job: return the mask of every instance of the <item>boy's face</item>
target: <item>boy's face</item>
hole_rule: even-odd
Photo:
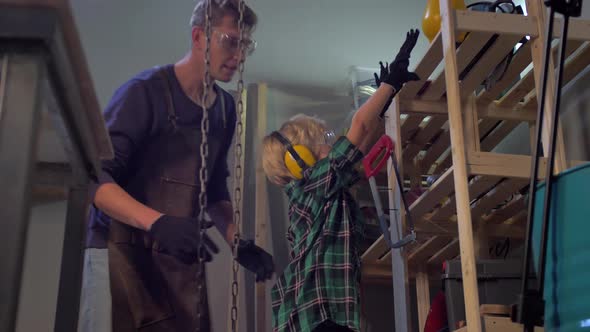
[[[318,159],[322,159],[327,157],[332,147],[330,146],[332,145],[325,144],[321,144],[319,148],[319,152]]]
[[[329,153],[336,139],[335,133],[332,131],[325,128],[325,130],[323,140],[319,145],[318,159],[322,159],[328,156]]]

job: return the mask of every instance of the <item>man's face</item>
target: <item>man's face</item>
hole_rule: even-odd
[[[215,26],[211,28],[210,51],[210,74],[213,79],[224,82],[229,82],[237,71],[241,55],[239,49],[239,30],[232,16],[226,15],[223,19],[220,25]],[[250,34],[246,33],[244,36],[246,46],[251,45],[254,43],[251,39]],[[206,42],[204,34],[201,39],[202,51],[205,52]],[[246,50],[245,55],[249,54]]]

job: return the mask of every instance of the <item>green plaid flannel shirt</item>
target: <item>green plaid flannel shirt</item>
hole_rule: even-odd
[[[290,245],[290,262],[272,290],[273,331],[311,332],[317,326],[327,320],[360,332],[360,258],[358,250],[362,234],[363,216],[348,189],[360,178],[353,167],[364,155],[345,137],[341,137],[333,146],[327,158],[321,159],[312,167],[305,171],[303,179],[289,183],[285,188],[289,201],[289,214],[290,224],[287,237]]]

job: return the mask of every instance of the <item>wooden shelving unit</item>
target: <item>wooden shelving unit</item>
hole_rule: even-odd
[[[422,330],[430,302],[428,288],[428,271],[439,271],[442,261],[461,257],[468,331],[482,331],[475,266],[476,257],[485,256],[486,243],[495,238],[511,238],[517,242],[524,237],[527,218],[525,192],[529,184],[531,156],[496,153],[493,149],[520,124],[526,123],[533,134],[535,128],[545,35],[545,7],[541,0],[528,0],[527,4],[528,16],[452,10],[447,1],[441,1],[442,28],[415,69],[423,81],[408,83],[396,97],[387,114],[386,131],[402,149],[396,152],[404,167],[402,171],[412,184],[419,184],[424,176],[437,175],[437,179],[409,208],[416,226],[419,241],[401,250],[389,250],[380,237],[363,254],[363,277],[367,280],[381,280],[394,278],[394,285],[408,285],[408,278],[416,278],[420,327],[411,330]],[[564,86],[590,63],[590,21],[571,19],[570,24]],[[525,36],[529,38],[516,52],[502,78],[490,87],[484,88],[481,84]],[[552,64],[547,78],[546,117],[542,144],[547,149],[548,123],[553,110],[555,72]],[[559,133],[555,172],[560,172],[580,162],[569,161],[565,158],[563,136]],[[390,191],[390,209],[400,208],[398,192]],[[388,165],[389,188],[395,188],[395,176]],[[457,35],[468,31],[466,39],[457,47]],[[556,21],[554,36],[559,37],[561,22]],[[492,37],[496,40],[484,52],[480,51]],[[402,260],[401,264],[392,263],[392,256],[398,255]],[[540,178],[544,177],[545,168],[541,166]],[[556,51],[555,47],[551,64],[555,63]],[[442,64],[442,71],[434,72]]]

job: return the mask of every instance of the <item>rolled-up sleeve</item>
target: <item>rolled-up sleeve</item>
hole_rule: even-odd
[[[128,166],[133,154],[150,131],[153,114],[151,111],[151,106],[145,86],[138,79],[127,83],[122,86],[116,91],[104,112],[104,118],[114,150],[114,158],[109,160],[105,160],[101,162],[101,169],[96,182],[91,183],[90,188],[90,198],[93,203],[96,192],[100,186],[106,183],[118,183],[127,176],[129,171]]]

